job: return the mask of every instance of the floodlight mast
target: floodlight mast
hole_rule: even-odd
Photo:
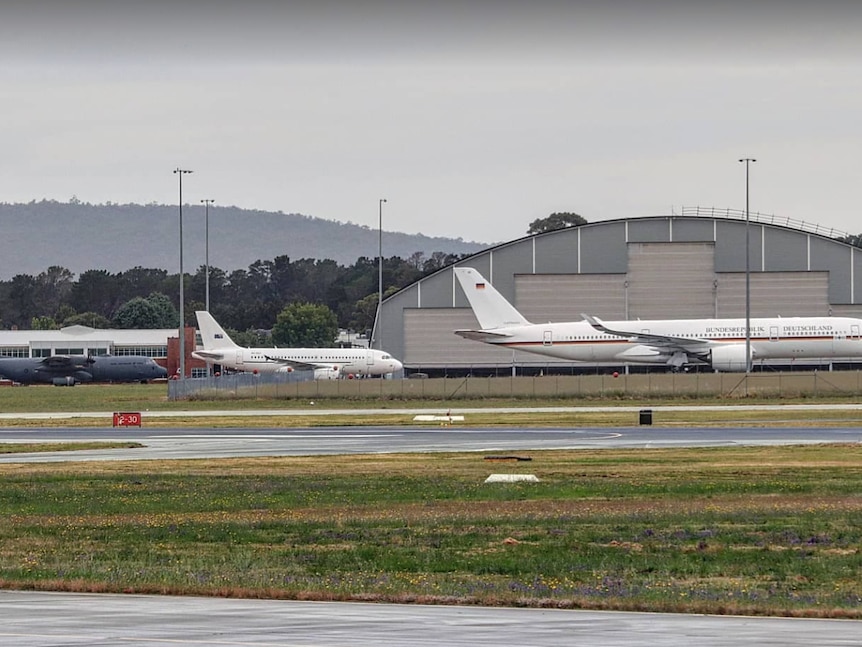
[[[185,332],[184,309],[184,280],[183,257],[183,213],[182,190],[182,178],[184,174],[192,174],[192,170],[177,168],[172,172],[178,175],[179,183],[179,319],[179,380],[185,379]]]

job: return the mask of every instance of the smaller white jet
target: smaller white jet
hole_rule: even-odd
[[[193,352],[192,356],[208,363],[239,371],[266,373],[306,370],[314,372],[314,379],[334,379],[353,376],[381,376],[402,370],[402,363],[384,351],[363,348],[245,348],[237,345],[208,311],[196,311],[203,348]]]

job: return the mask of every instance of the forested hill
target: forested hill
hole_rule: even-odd
[[[93,204],[75,202],[40,201],[26,204],[0,204],[0,280],[7,280],[18,274],[36,275],[52,266],[64,267],[75,274],[94,269],[118,273],[138,266],[177,272],[179,260],[179,218],[177,205]],[[331,259],[342,265],[351,265],[360,257],[376,258],[378,254],[378,229],[305,216],[214,205],[209,208],[209,264],[227,272],[246,268],[257,260],[286,256],[294,260],[302,258]],[[476,252],[488,246],[483,243],[390,232],[386,230],[384,221],[383,254],[387,258],[395,256],[405,259],[420,251],[428,258],[432,253],[463,254]],[[203,205],[195,204],[183,207],[184,267],[185,273],[193,273],[205,264],[205,210]]]

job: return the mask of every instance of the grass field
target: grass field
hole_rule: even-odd
[[[282,395],[270,397],[266,389],[231,395],[215,394],[213,399],[198,398],[185,400],[168,400],[166,384],[89,384],[72,388],[37,385],[22,387],[0,387],[0,413],[25,412],[200,411],[213,409],[241,411],[251,409],[307,409],[312,399],[316,407],[360,409],[427,408],[488,408],[504,406],[541,407],[578,406],[656,406],[665,404],[718,405],[858,403],[861,397],[855,392],[815,391],[782,395],[764,394],[741,397],[724,397],[713,394],[690,394],[678,396],[666,393],[627,395],[620,393],[588,393],[572,395],[541,394],[537,395],[503,396],[476,395],[447,398],[435,394],[404,396],[329,396],[311,398]],[[404,382],[438,383],[438,380],[405,380]],[[553,385],[553,377],[547,377],[548,383]],[[544,378],[534,378],[537,383]]]
[[[41,443],[0,443],[0,454],[70,451],[69,452],[98,449],[123,449],[144,447],[141,443],[135,442],[60,442],[56,443],[45,442]]]
[[[529,452],[530,463],[497,463],[476,454],[391,455],[114,463],[14,464],[0,465],[0,587],[58,590],[144,592],[330,600],[364,600],[861,618],[862,610],[862,446],[793,447]],[[539,477],[539,483],[484,484],[489,473],[529,472]]]
[[[416,398],[408,400],[327,398],[313,403],[304,398],[247,398],[220,400],[168,401],[164,384],[135,385],[88,385],[71,388],[44,386],[0,388],[0,411],[6,415],[0,426],[111,426],[110,411],[140,411],[146,427],[202,426],[209,427],[292,427],[366,425],[413,425],[413,414],[396,415],[387,411],[398,409],[426,409],[431,412],[444,413],[448,410],[471,408],[489,410],[468,414],[464,425],[598,426],[626,426],[638,424],[637,414],[622,407],[653,407],[678,404],[697,405],[718,404],[723,405],[856,403],[856,398],[831,394],[818,397],[792,398],[753,398],[740,399],[701,398],[696,400],[660,397],[645,399],[619,398],[492,398],[460,399],[456,402],[430,398]],[[731,409],[721,411],[709,410],[667,411],[655,412],[654,424],[685,426],[690,425],[736,425],[789,426],[815,424],[819,425],[862,426],[862,410],[849,409],[828,411],[793,409],[762,411]],[[89,417],[42,419],[9,418],[15,414],[28,412],[101,412],[100,418]],[[537,407],[558,408],[567,406],[596,407],[593,411],[564,412],[552,411],[495,413],[493,407]],[[276,410],[346,409],[370,411],[361,415],[290,415],[278,415]],[[156,412],[193,412],[197,414],[213,409],[235,411],[237,415],[199,416],[160,418],[150,414]],[[243,413],[252,410],[274,410],[273,415],[248,417]],[[599,411],[599,407],[619,408],[618,411]]]
[[[362,600],[862,618],[862,445],[837,446],[530,452],[530,463],[496,463],[476,454],[448,454],[0,465],[0,583],[1,587],[75,591],[143,592],[326,600]],[[142,411],[145,426],[297,426],[355,424],[413,425],[410,415],[241,417],[243,409],[309,408],[303,399],[256,399],[168,402],[164,385],[89,386],[70,389],[36,387],[0,389],[0,410],[5,412],[50,411]],[[861,425],[858,411],[697,411],[655,412],[655,424]],[[466,425],[600,426],[638,424],[633,412],[470,413]],[[675,404],[676,400],[529,399],[458,400],[457,407]],[[315,407],[448,409],[448,401],[329,400]],[[147,411],[205,410],[212,407],[237,410],[237,417],[148,419]],[[111,425],[110,418],[47,421],[3,420],[2,425]],[[539,483],[484,484],[489,473],[535,473]],[[782,403],[851,402],[852,398],[783,399]],[[57,448],[0,445],[4,452]],[[744,404],[776,403],[775,399],[748,398]]]

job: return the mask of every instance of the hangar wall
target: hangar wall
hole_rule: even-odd
[[[628,265],[627,280],[629,296],[626,319],[659,319],[668,318],[666,313],[684,311],[683,318],[709,318],[715,316],[715,284],[714,257],[715,249],[713,243],[697,243],[635,242],[628,245]]]
[[[490,248],[456,264],[475,267],[532,322],[578,320],[584,312],[609,320],[628,319],[742,317],[745,313],[746,222],[731,217],[659,216],[600,222],[526,237]],[[862,251],[826,236],[786,226],[751,221],[748,232],[752,316],[862,316],[862,262]],[[379,318],[382,346],[404,362],[406,369],[443,368],[572,365],[567,362],[496,348],[456,336],[453,330],[478,326],[450,266],[421,280],[385,300]]]

